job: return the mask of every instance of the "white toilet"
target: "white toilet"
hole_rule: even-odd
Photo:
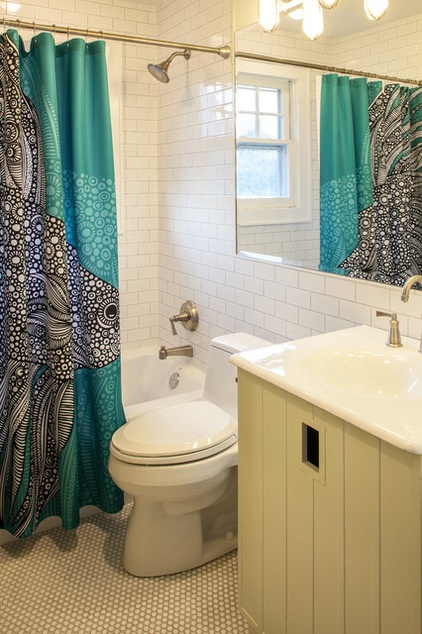
[[[128,573],[138,576],[153,576],[175,573],[201,565],[230,551],[237,547],[237,399],[236,368],[228,362],[231,355],[238,352],[270,345],[268,341],[243,333],[235,333],[213,339],[210,348],[202,400],[188,402],[147,412],[131,420],[114,433],[110,447],[109,471],[114,482],[126,493],[134,497],[133,509],[129,519],[124,549],[123,564]]]

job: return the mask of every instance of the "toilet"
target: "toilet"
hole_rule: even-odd
[[[215,338],[211,341],[206,372],[203,398],[143,413],[129,421],[114,433],[110,446],[109,471],[114,482],[127,494],[133,496],[134,502],[128,524],[124,547],[123,564],[127,571],[136,576],[154,576],[170,574],[197,567],[226,553],[237,547],[237,398],[236,369],[228,360],[233,353],[271,345],[268,341],[243,333],[234,333]]]

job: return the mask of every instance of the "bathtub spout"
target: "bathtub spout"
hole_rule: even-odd
[[[164,345],[160,347],[159,354],[159,359],[165,360],[168,356],[182,356],[193,357],[193,347],[190,345],[185,345],[171,348],[167,348]]]

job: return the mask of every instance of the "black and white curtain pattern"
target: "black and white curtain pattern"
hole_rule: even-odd
[[[98,47],[79,45],[58,51],[50,34],[40,34],[28,55],[16,31],[0,37],[0,430],[0,525],[19,537],[31,534],[41,519],[50,515],[60,515],[64,528],[72,528],[79,523],[79,507],[92,503],[110,512],[118,511],[123,503],[123,495],[112,482],[107,470],[108,447],[111,435],[125,420],[121,403],[117,288],[84,266],[73,239],[75,232],[72,225],[79,212],[84,224],[87,208],[75,197],[73,178],[79,183],[81,176],[73,165],[73,177],[63,170],[58,125],[63,116],[55,111],[54,81],[43,82],[44,75],[56,73],[55,57],[70,54],[98,56]],[[105,184],[100,193],[109,207],[97,203],[98,218],[115,233],[115,211]],[[90,228],[90,240],[101,242],[101,231],[96,236]],[[39,66],[41,57],[48,58],[47,70]],[[117,263],[117,238],[111,258]],[[86,110],[95,117],[88,95]],[[98,178],[84,174],[84,178],[98,183]],[[69,220],[56,211],[67,209]],[[43,56],[38,56],[37,44],[43,47]],[[97,74],[90,58],[87,67]],[[67,91],[68,82],[66,78],[60,81]],[[111,249],[109,231],[107,249]],[[106,182],[113,187],[109,174]],[[66,198],[66,182],[70,193]]]
[[[339,266],[347,271],[350,276],[401,286],[409,276],[421,273],[422,267],[422,88],[411,88],[397,84],[388,84],[383,89],[381,81],[368,83],[370,137],[373,189],[373,204],[360,212],[358,220],[358,245]]]

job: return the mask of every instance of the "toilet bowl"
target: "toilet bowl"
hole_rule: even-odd
[[[123,565],[128,572],[137,576],[154,576],[174,573],[199,566],[232,550],[237,547],[237,399],[236,368],[229,363],[229,357],[234,353],[270,345],[268,341],[243,333],[235,333],[213,339],[210,345],[203,398],[147,412],[129,421],[114,433],[110,446],[109,471],[114,482],[126,493],[133,496],[134,502],[128,525],[123,554]]]

